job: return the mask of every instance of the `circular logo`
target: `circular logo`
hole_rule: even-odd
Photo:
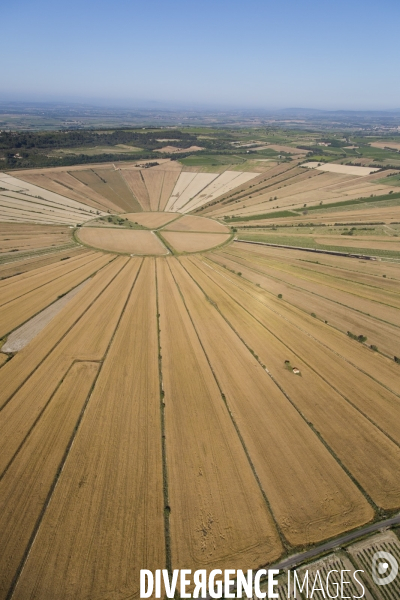
[[[398,573],[398,565],[397,561],[393,555],[384,551],[379,551],[374,554],[372,560],[372,577],[375,583],[380,586],[386,585],[392,582],[396,577]]]

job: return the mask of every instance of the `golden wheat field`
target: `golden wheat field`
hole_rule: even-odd
[[[45,169],[0,175],[0,589],[0,600],[95,600],[139,598],[139,569],[255,569],[400,511],[400,252],[396,189],[381,183],[372,170],[303,168],[299,152],[292,161],[257,172],[196,173],[168,159],[149,169],[135,164]],[[354,553],[362,562],[364,549],[354,545]]]

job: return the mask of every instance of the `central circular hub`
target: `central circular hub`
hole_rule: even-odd
[[[224,225],[212,219],[176,213],[158,212],[143,212],[139,213],[129,213],[116,216],[105,216],[87,223],[77,231],[76,236],[79,241],[88,246],[98,249],[121,254],[164,256],[168,254],[192,253],[205,251],[227,243],[232,237],[230,230]]]

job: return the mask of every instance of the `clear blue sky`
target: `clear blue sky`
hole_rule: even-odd
[[[151,101],[167,104],[267,108],[304,107],[338,109],[381,109],[400,108],[400,0],[275,0],[78,0],[19,0],[15,2],[2,2],[0,10],[0,99],[87,101],[99,100],[112,105],[145,105]]]

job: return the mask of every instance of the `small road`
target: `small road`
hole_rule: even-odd
[[[234,237],[234,241],[237,242],[258,245],[268,246],[278,248],[283,248],[308,252],[311,252],[319,254],[325,254],[344,257],[356,258],[368,260],[377,260],[381,257],[372,256],[364,254],[355,254],[347,252],[333,251],[328,250],[294,246],[278,244],[263,242],[247,240],[239,239]]]
[[[272,565],[268,565],[268,569],[277,569],[281,570],[285,569],[289,569],[328,551],[337,549],[337,548],[366,535],[389,528],[400,523],[400,513],[395,516],[385,520],[367,526],[315,547],[302,553],[290,556],[279,563]],[[230,592],[234,592],[236,589],[236,582],[230,586]],[[206,599],[211,600],[211,596],[207,593]]]
[[[400,523],[400,514],[385,520],[364,527],[353,532],[349,533],[299,554],[294,555],[275,565],[269,567],[269,568],[282,569],[288,569],[309,559],[317,556],[327,551],[332,550],[368,534],[388,528]]]

